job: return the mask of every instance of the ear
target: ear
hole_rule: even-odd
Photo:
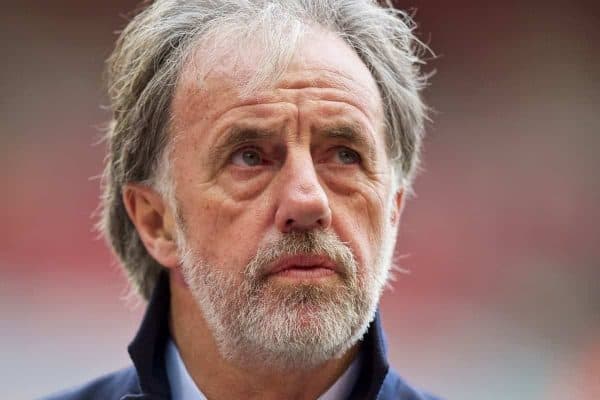
[[[131,183],[124,186],[122,190],[122,196],[125,207],[129,217],[138,232],[140,238],[149,254],[160,264],[168,268],[176,268],[179,264],[179,260],[175,235],[175,224],[174,217],[170,209],[163,200],[161,195],[151,188],[140,184]]]
[[[402,213],[404,209],[404,190],[401,188],[396,191],[394,195],[394,200],[391,209],[390,221],[392,225],[396,228],[398,227]]]

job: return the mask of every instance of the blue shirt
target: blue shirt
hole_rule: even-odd
[[[172,398],[179,400],[206,400],[205,396],[197,386],[189,374],[181,357],[177,347],[173,341],[169,340],[166,346],[166,350],[165,359],[168,379],[171,391]],[[357,357],[346,370],[326,392],[317,399],[320,400],[344,400],[348,398],[354,386],[359,375],[360,367],[360,357]]]

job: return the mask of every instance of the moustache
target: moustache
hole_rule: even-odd
[[[327,258],[336,265],[336,271],[344,278],[348,279],[356,276],[357,264],[352,251],[347,244],[341,241],[335,233],[321,230],[312,230],[314,231],[296,232],[291,232],[283,235],[278,239],[259,248],[254,256],[247,265],[244,272],[246,279],[253,281],[263,278],[269,274],[269,266],[275,263],[283,257],[302,255],[309,256],[318,256]]]

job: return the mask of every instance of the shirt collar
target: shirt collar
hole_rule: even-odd
[[[205,396],[197,386],[189,374],[182,359],[177,347],[173,341],[169,340],[167,344],[165,357],[167,374],[172,398],[180,400],[206,400]],[[344,400],[348,398],[352,391],[358,379],[360,371],[361,357],[359,354],[347,369],[325,393],[318,398],[318,400]]]
[[[317,399],[320,400],[343,400],[348,399],[358,379],[360,373],[362,356],[359,354],[346,370],[326,392]]]
[[[171,390],[172,398],[180,400],[206,400],[205,396],[199,389],[189,374],[184,364],[177,347],[173,341],[169,340],[166,347],[166,357],[165,355],[167,374]]]

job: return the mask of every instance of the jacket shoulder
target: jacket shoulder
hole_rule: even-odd
[[[410,386],[393,370],[390,370],[385,379],[378,397],[378,400],[443,400],[439,398]]]
[[[120,400],[124,395],[139,393],[139,384],[137,375],[133,367],[128,367],[100,377],[86,384],[42,398],[41,400]]]

